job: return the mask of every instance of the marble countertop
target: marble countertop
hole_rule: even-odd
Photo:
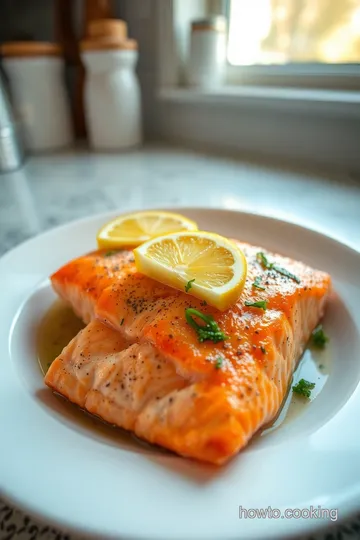
[[[22,169],[13,173],[0,176],[0,255],[26,239],[54,226],[82,217],[109,210],[125,211],[150,207],[199,206],[241,209],[281,218],[318,229],[360,251],[360,185],[346,175],[332,173],[326,174],[295,170],[203,154],[167,147],[154,146],[124,154],[96,155],[80,149],[56,154],[30,157]],[[69,536],[37,523],[0,500],[0,539],[38,540],[69,539]],[[360,516],[347,523],[315,538],[340,539],[360,538]]]
[[[360,185],[345,175],[335,174],[322,175],[304,171],[289,170],[191,152],[169,147],[146,147],[141,150],[123,154],[96,155],[80,150],[30,158],[22,169],[10,174],[0,175],[0,255],[25,239],[57,225],[81,217],[117,208],[121,211],[150,207],[173,206],[201,206],[243,209],[283,218],[318,229],[356,248],[360,248]]]

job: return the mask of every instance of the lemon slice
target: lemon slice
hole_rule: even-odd
[[[169,233],[180,231],[194,231],[198,228],[196,223],[182,215],[163,211],[144,211],[120,216],[109,222],[100,229],[97,235],[98,248],[117,248],[127,246],[137,246],[151,238]]]
[[[237,301],[245,284],[247,269],[246,259],[243,253],[235,243],[222,236],[213,233],[196,231],[198,232],[180,232],[155,238],[143,244],[134,250],[136,267],[138,271],[162,283],[192,295],[223,311]]]

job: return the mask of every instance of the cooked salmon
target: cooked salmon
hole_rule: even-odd
[[[174,365],[158,353],[149,343],[131,344],[119,333],[94,320],[75,337],[52,364],[46,376],[46,383],[59,393],[81,407],[111,423],[121,426],[126,429],[135,431],[135,426],[138,418],[143,412],[149,400],[160,399],[185,386],[186,381],[176,373]]]
[[[182,455],[217,464],[223,463],[245,446],[254,434],[277,415],[288,389],[293,373],[312,331],[322,316],[331,285],[330,277],[299,262],[268,252],[261,256],[263,249],[238,242],[247,257],[248,274],[245,288],[238,302],[225,312],[221,312],[186,294],[161,284],[136,272],[131,250],[105,256],[104,252],[96,252],[70,262],[51,277],[55,290],[72,305],[85,322],[92,321],[64,350],[51,366],[45,378],[46,384],[81,407],[111,423],[133,431],[147,441],[161,445]],[[187,308],[193,308],[206,317],[211,316],[226,339],[200,341],[199,334],[185,317]],[[193,316],[199,326],[204,322]]]
[[[55,273],[51,278],[53,288],[65,301],[69,301],[75,313],[86,323],[90,322],[94,317],[94,312],[96,303],[102,293],[105,289],[124,277],[128,274],[136,272],[134,256],[132,251],[123,251],[114,255],[113,251],[96,251],[73,261],[66,265]]]

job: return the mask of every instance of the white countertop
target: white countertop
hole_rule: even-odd
[[[324,232],[360,250],[360,185],[345,176],[334,174],[321,175],[313,172],[289,170],[171,148],[155,146],[124,154],[91,154],[84,150],[67,151],[57,154],[31,157],[22,169],[17,172],[0,176],[0,253],[4,252],[28,237],[67,221],[107,210],[117,209],[123,211],[148,207],[181,206],[202,206],[241,209],[273,216],[303,224]]]

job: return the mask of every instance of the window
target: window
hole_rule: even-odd
[[[229,7],[229,26],[228,61],[233,66],[261,66],[311,63],[330,64],[355,64],[360,62],[360,0],[231,0]]]
[[[217,148],[232,152],[236,150],[256,156],[268,156],[323,166],[342,168],[346,170],[360,170],[359,144],[360,126],[360,0],[171,0],[158,0],[158,103],[161,120],[159,133],[171,139],[208,149]],[[189,30],[192,19],[225,14],[229,22],[227,62],[223,84],[212,88],[192,87],[187,84],[186,69],[189,56]]]

